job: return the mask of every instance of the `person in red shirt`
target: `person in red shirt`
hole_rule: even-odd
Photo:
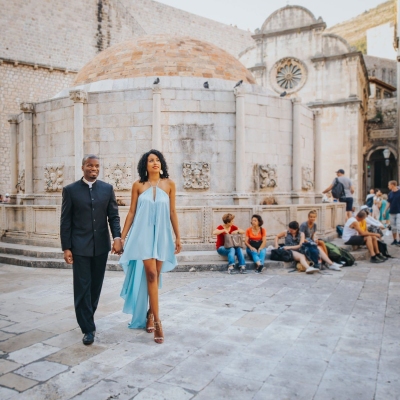
[[[223,224],[224,225],[220,225],[213,231],[213,235],[217,235],[216,247],[218,254],[228,257],[228,272],[229,274],[233,273],[235,265],[235,254],[238,259],[240,271],[240,273],[245,273],[246,267],[243,252],[240,247],[224,248],[224,235],[228,233],[229,234],[242,234],[245,232],[233,224],[235,216],[229,213],[222,216]]]

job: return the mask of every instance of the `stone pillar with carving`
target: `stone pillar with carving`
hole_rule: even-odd
[[[11,182],[10,195],[17,195],[18,171],[18,164],[17,147],[17,143],[18,115],[8,115],[8,121],[10,124],[10,137],[11,141],[10,146],[10,162]]]
[[[234,89],[234,91],[236,98],[236,160],[235,177],[235,192],[234,201],[236,205],[247,204],[248,198],[245,194],[246,177],[245,174],[246,165],[245,148],[245,91],[242,85]]]
[[[153,84],[153,101],[152,124],[152,148],[157,150],[162,151],[162,145],[161,122],[161,88],[160,84]]]
[[[31,103],[24,102],[20,104],[20,108],[23,113],[23,119],[20,125],[22,129],[22,133],[24,146],[24,159],[25,181],[25,195],[23,199],[23,204],[33,204],[33,119],[34,105],[35,104]]]
[[[74,102],[74,149],[75,159],[74,163],[75,167],[75,180],[79,180],[82,176],[82,169],[81,171],[82,160],[84,156],[83,124],[83,105],[87,100],[87,92],[80,90],[73,90],[69,92],[70,99]]]
[[[314,111],[314,165],[315,194],[315,202],[319,204],[322,200],[322,193],[323,189],[322,174],[323,157],[322,152],[322,128],[321,126],[322,112],[319,108]]]
[[[294,199],[298,198],[302,188],[302,149],[301,126],[301,98],[295,98],[292,100],[293,108],[293,125],[292,134],[293,134],[292,143],[292,196]]]

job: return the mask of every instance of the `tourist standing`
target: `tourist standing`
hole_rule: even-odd
[[[88,345],[93,343],[96,329],[94,321],[94,315],[98,305],[105,272],[108,255],[111,248],[110,238],[107,223],[107,219],[114,240],[113,252],[120,253],[122,249],[119,214],[114,192],[112,185],[98,180],[100,165],[98,157],[92,154],[83,158],[82,164],[83,178],[63,188],[60,228],[61,242],[65,260],[67,264],[72,264],[73,272],[74,302],[77,321],[84,335],[83,344]]]
[[[376,189],[376,193],[373,200],[372,213],[372,217],[378,220],[380,219],[380,211],[382,200],[382,192],[378,189]]]
[[[132,318],[129,328],[145,328],[148,333],[154,332],[154,341],[159,344],[164,343],[164,335],[159,314],[159,288],[161,284],[161,272],[171,271],[177,264],[176,256],[181,250],[181,244],[176,207],[176,185],[169,177],[167,163],[162,153],[153,149],[142,155],[138,165],[139,180],[134,183],[132,189],[130,209],[126,218],[121,238],[125,241],[124,250],[120,262],[126,274],[121,293],[121,297],[125,300],[123,308],[124,313],[132,314]],[[172,228],[175,234],[175,245],[173,239]]]
[[[382,197],[382,199],[380,211],[380,222],[382,222],[385,228],[386,228],[389,223],[390,216],[388,206],[387,208],[388,200],[388,196],[387,194],[383,194]]]
[[[6,204],[10,203],[10,197],[9,193],[6,193],[4,199],[3,198],[3,203],[7,203]]]
[[[263,271],[266,254],[266,230],[262,228],[263,222],[262,217],[256,214],[252,216],[251,222],[251,226],[246,231],[246,237],[245,241],[246,247],[246,251],[248,255],[253,261],[256,265],[255,272],[260,273]]]
[[[388,187],[391,192],[389,193],[386,208],[384,214],[386,213],[389,208],[391,208],[389,212],[391,229],[393,235],[393,239],[392,245],[399,245],[400,243],[398,239],[398,235],[400,230],[400,191],[397,185],[397,181],[392,180],[388,183]]]
[[[336,173],[338,177],[334,179],[332,183],[327,189],[323,191],[323,195],[324,194],[332,190],[339,182],[343,187],[343,191],[337,196],[337,200],[340,202],[346,203],[346,219],[352,217],[353,200],[354,188],[350,179],[345,176],[345,172],[343,169],[339,169]],[[331,193],[334,194],[334,191]]]

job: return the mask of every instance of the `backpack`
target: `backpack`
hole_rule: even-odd
[[[391,258],[393,257],[389,255],[387,248],[387,244],[378,240],[378,246],[380,254],[381,254],[386,257]]]
[[[366,205],[369,207],[367,208],[372,208],[373,204],[374,196],[372,196],[368,198],[366,202]]]
[[[344,185],[340,182],[339,181],[337,177],[335,180],[335,183],[332,189],[331,190],[332,195],[334,199],[340,199],[346,197],[345,192]]]
[[[355,259],[350,252],[342,248],[339,248],[339,249],[341,253],[341,260],[342,264],[343,262],[345,263],[344,266],[350,267],[348,266],[353,266],[355,262]]]
[[[341,261],[342,256],[341,255],[340,248],[332,243],[326,242],[325,245],[328,251],[328,256],[333,262],[340,263]]]
[[[290,250],[286,250],[282,248],[277,248],[279,249],[275,249],[271,250],[271,255],[270,259],[276,261],[290,262],[293,261],[293,256],[291,251]]]
[[[339,238],[341,238],[343,234],[343,232],[344,226],[342,225],[337,225],[336,227],[336,231],[338,235]]]
[[[320,256],[318,246],[315,244],[304,242],[300,250],[300,252],[306,256],[308,260],[312,261],[314,265],[315,268],[318,268],[320,264],[319,261]]]

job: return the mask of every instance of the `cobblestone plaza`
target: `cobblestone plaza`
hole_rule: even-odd
[[[400,391],[400,350],[398,341],[400,285],[400,269],[397,258],[383,264],[375,265],[361,261],[355,266],[323,274],[288,273],[288,269],[270,268],[262,274],[230,275],[220,272],[178,272],[165,274],[160,304],[166,342],[161,346],[153,342],[152,335],[140,330],[129,330],[126,325],[130,317],[121,313],[122,301],[119,296],[124,274],[118,271],[107,271],[99,307],[96,314],[97,332],[95,343],[87,348],[81,344],[82,335],[75,320],[72,291],[72,270],[36,269],[1,264],[0,269],[0,399],[15,399],[147,399],[327,399],[398,399]]]

